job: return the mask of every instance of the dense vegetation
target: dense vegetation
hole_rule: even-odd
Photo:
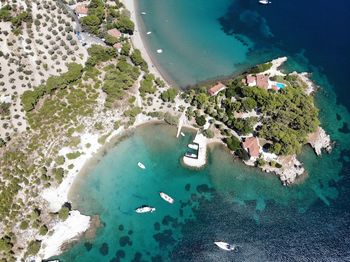
[[[237,77],[225,83],[228,87],[225,92],[221,92],[218,96],[210,97],[207,94],[206,88],[199,88],[195,90],[190,90],[186,96],[186,100],[203,112],[212,117],[240,135],[256,134],[258,137],[266,139],[270,144],[269,151],[281,155],[299,153],[303,144],[305,143],[309,133],[314,132],[319,124],[318,117],[318,111],[313,102],[313,98],[305,93],[305,84],[301,81],[297,75],[289,75],[285,77],[279,77],[279,81],[286,83],[287,87],[279,91],[267,90],[261,88],[245,86],[241,81],[243,76]],[[233,142],[232,137],[225,140],[230,148],[237,148],[237,141]],[[255,67],[259,70],[265,70],[271,66],[270,63]],[[242,117],[238,116],[252,111],[252,116]],[[197,124],[203,124],[198,113],[196,118]]]
[[[124,6],[119,0],[115,0],[115,5],[110,5],[102,0],[92,0],[88,6],[89,10],[87,16],[82,18],[80,22],[81,22],[84,30],[100,37],[106,36],[106,30],[113,28],[117,28],[121,32],[127,34],[133,34],[134,28],[134,23],[130,19],[128,13],[124,10],[119,10]],[[111,40],[108,36],[109,39],[106,39],[108,44],[113,44],[119,40],[113,41],[108,41]]]
[[[35,106],[40,99],[45,95],[50,94],[57,89],[61,89],[65,88],[70,84],[81,78],[83,68],[80,64],[72,63],[67,65],[69,71],[59,76],[53,76],[49,78],[45,84],[41,85],[33,90],[28,90],[23,93],[22,98],[22,104],[25,111],[31,111]]]
[[[41,211],[35,207],[35,200],[44,188],[61,183],[67,172],[62,166],[65,162],[80,156],[82,151],[78,148],[64,156],[58,156],[58,150],[64,146],[76,147],[80,142],[79,134],[83,132],[85,127],[80,121],[82,118],[92,119],[97,106],[101,106],[105,111],[106,107],[97,104],[97,100],[104,90],[107,94],[106,105],[117,97],[128,101],[131,95],[125,92],[133,85],[140,74],[140,69],[132,64],[129,58],[123,57],[118,57],[115,49],[98,46],[92,46],[89,50],[90,57],[85,67],[74,63],[68,65],[68,71],[58,76],[52,76],[43,84],[29,91],[23,92],[22,101],[30,130],[24,135],[11,142],[11,147],[7,147],[2,153],[0,160],[1,175],[0,182],[0,214],[2,218],[2,223],[5,227],[4,234],[0,236],[0,260],[5,257],[9,261],[13,261],[13,250],[18,247],[16,238],[13,229],[24,231],[36,228],[39,235],[45,235],[48,231],[48,227],[45,223],[43,218],[66,219],[70,211],[63,207],[60,212],[53,214],[47,213],[43,216]],[[125,118],[133,119],[141,112],[140,108],[132,107],[127,103],[125,109]],[[35,240],[28,243],[27,255],[37,253],[42,242]],[[96,122],[94,126],[96,130],[102,130],[105,123]],[[19,192],[26,196],[26,200],[19,197]],[[101,79],[104,75],[105,79],[103,86]],[[1,110],[6,110],[6,106],[2,105]],[[68,169],[74,167],[69,164]],[[25,205],[25,212],[22,211]]]

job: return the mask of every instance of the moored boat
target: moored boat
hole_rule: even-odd
[[[236,245],[232,245],[228,243],[219,241],[213,243],[216,245],[220,248],[227,251],[232,251],[236,249]]]
[[[265,4],[270,4],[271,2],[267,0],[259,0],[259,3],[262,4],[267,5]]]
[[[140,162],[138,162],[138,166],[142,169],[145,169],[146,168],[144,164]]]
[[[195,150],[198,150],[199,147],[198,144],[188,144],[188,147]]]
[[[151,213],[155,211],[156,209],[153,207],[145,205],[142,206],[135,209],[136,214],[137,213]]]
[[[158,193],[160,194],[161,198],[171,204],[175,203],[174,202],[174,199],[165,193],[163,192]]]

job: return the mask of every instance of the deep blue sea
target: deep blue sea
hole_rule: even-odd
[[[147,15],[139,15],[149,50],[153,53],[154,63],[161,66],[163,73],[176,84],[183,87],[204,80],[241,71],[254,64],[283,55],[290,57],[285,70],[310,71],[313,79],[320,87],[315,97],[320,113],[321,123],[335,143],[332,153],[317,157],[307,145],[300,157],[309,173],[301,183],[287,188],[282,186],[276,177],[245,166],[231,157],[222,147],[216,146],[210,149],[208,166],[199,172],[183,168],[179,161],[193,135],[188,129],[185,137],[175,138],[175,128],[156,124],[142,127],[123,139],[86,173],[80,176],[71,195],[74,207],[89,215],[100,215],[101,225],[93,239],[83,238],[59,258],[64,261],[277,261],[350,261],[350,101],[348,80],[350,73],[350,1],[342,0],[331,1],[321,0],[272,0],[271,5],[263,6],[252,0],[137,0],[139,12],[144,11]],[[238,252],[227,252],[217,249],[212,243],[220,240],[240,245]],[[157,211],[151,214],[137,215],[132,209],[143,204],[156,206]],[[175,198],[175,205],[170,205],[159,198],[158,191],[164,191]],[[146,164],[146,171],[137,167],[138,160]],[[160,47],[165,51],[158,56],[155,51]]]

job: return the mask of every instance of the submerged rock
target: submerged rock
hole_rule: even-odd
[[[104,256],[108,255],[109,249],[108,245],[107,243],[103,243],[99,250],[102,255]]]
[[[88,252],[89,251],[92,249],[93,245],[89,242],[85,242],[84,245],[84,246]]]

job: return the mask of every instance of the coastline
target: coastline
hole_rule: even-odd
[[[135,26],[134,34],[130,37],[133,47],[140,50],[143,58],[147,62],[150,73],[154,74],[155,76],[160,78],[169,86],[174,85],[175,81],[172,80],[170,76],[165,73],[160,66],[152,56],[150,48],[148,47],[143,38],[141,32],[142,28],[137,13],[139,11],[137,5],[134,0],[122,0],[123,4],[124,4],[126,9],[130,12],[131,20],[134,22]]]
[[[106,150],[112,147],[129,132],[143,125],[162,123],[165,123],[163,121],[152,119],[146,116],[138,118],[132,126],[127,129],[121,127],[110,134],[110,135],[102,145],[98,141],[99,136],[95,134],[85,133],[82,137],[82,141],[90,143],[90,147],[84,149],[84,154],[75,159],[67,161],[65,165],[74,165],[74,169],[69,169],[69,171],[59,186],[55,188],[49,188],[42,192],[42,197],[48,204],[48,209],[52,212],[57,212],[66,202],[70,202],[69,194],[74,187],[74,183],[77,177],[84,174],[85,171],[99,158],[104,154]],[[82,214],[77,210],[71,210],[67,220],[56,222],[53,228],[53,233],[43,238],[42,239],[42,247],[37,255],[38,261],[58,255],[62,252],[61,247],[68,242],[74,241],[78,238],[90,227],[91,217]],[[69,147],[65,147],[60,150],[60,155],[65,154],[71,151]],[[69,232],[69,234],[64,234],[64,232]]]
[[[89,165],[93,162],[109,147],[130,131],[145,124],[149,124],[162,123],[163,121],[157,120],[147,116],[139,116],[133,125],[127,129],[121,127],[110,134],[103,145],[98,142],[99,134],[86,133],[82,135],[82,144],[86,143],[91,144],[89,148],[84,147],[84,154],[72,160],[67,161],[63,167],[69,170],[62,182],[57,188],[49,188],[41,193],[42,197],[48,204],[48,209],[52,212],[58,212],[62,205],[69,201],[69,194],[74,185],[76,178],[84,172]],[[56,222],[53,228],[53,234],[42,239],[42,245],[40,250],[36,257],[40,261],[58,255],[62,252],[61,247],[68,242],[73,241],[81,236],[90,226],[91,218],[82,214],[77,210],[72,210],[67,220]],[[170,86],[169,78],[166,78],[157,65],[153,61],[145,45],[141,35],[138,19],[136,14],[137,10],[134,0],[123,0],[126,9],[130,11],[131,19],[135,24],[135,29],[134,33],[131,37],[132,46],[140,50],[144,59],[148,65],[150,73],[160,78],[165,82],[167,86]],[[60,150],[59,155],[64,155],[73,151],[70,147],[65,147]],[[68,169],[68,165],[74,165],[74,169]],[[69,230],[70,234],[62,234],[65,230]],[[74,220],[74,223],[69,222]]]
[[[144,115],[139,115],[133,125],[126,129],[123,126],[109,134],[104,144],[99,143],[99,134],[85,133],[81,136],[81,145],[89,144],[91,146],[82,148],[85,153],[74,159],[66,161],[64,168],[69,170],[62,182],[57,188],[50,188],[42,192],[42,196],[48,203],[48,209],[53,212],[57,212],[66,202],[69,202],[69,194],[73,187],[77,177],[84,173],[87,167],[103,154],[105,150],[113,145],[122,137],[132,130],[145,124],[149,124],[162,123],[163,121],[153,119]],[[79,211],[73,210],[66,221],[56,221],[53,229],[53,233],[42,239],[42,246],[37,256],[38,260],[47,259],[53,256],[60,254],[62,245],[68,242],[75,240],[89,228],[91,220],[89,216],[82,215]],[[135,31],[133,36],[131,36],[132,45],[136,48],[140,50],[144,59],[148,65],[150,73],[162,79],[169,86],[169,79],[165,78],[158,66],[153,63],[152,57],[146,47],[141,35],[140,28],[136,12],[137,10],[134,0],[123,0],[126,7],[130,12],[131,18],[135,23]],[[273,66],[268,73],[272,75],[284,75],[277,68],[285,62],[286,57],[272,60]],[[72,148],[64,147],[59,151],[59,155],[63,156],[69,153],[73,152]],[[209,144],[216,143],[222,144],[221,139],[206,139],[205,144],[206,149]],[[184,128],[198,129],[192,126],[184,125]],[[310,83],[311,94],[314,91]],[[72,164],[75,168],[68,169]],[[65,231],[69,231],[70,234],[64,234]],[[207,156],[205,153],[205,163]],[[289,181],[289,176],[286,180]]]

